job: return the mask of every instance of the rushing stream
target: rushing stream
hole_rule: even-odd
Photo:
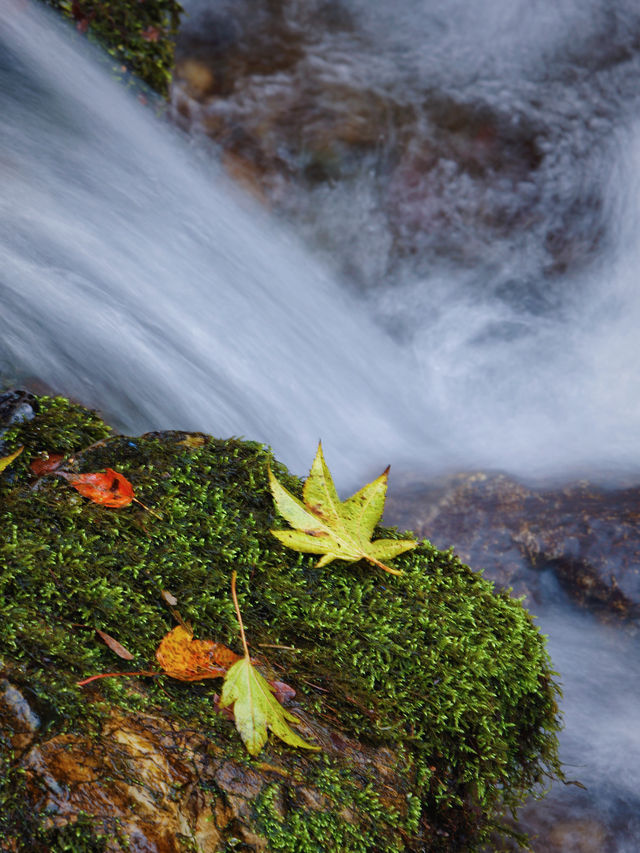
[[[265,440],[296,473],[305,473],[319,437],[344,488],[389,463],[424,473],[487,466],[526,476],[564,477],[579,472],[607,481],[628,480],[640,470],[640,372],[637,365],[640,318],[640,14],[633,3],[491,1],[489,10],[465,0],[446,2],[344,3],[349,26],[305,43],[305,73],[318,75],[318,90],[356,80],[393,115],[410,116],[405,135],[381,134],[380,146],[333,180],[296,185],[283,204],[280,222],[237,190],[212,158],[117,87],[56,21],[15,0],[0,0],[0,181],[0,304],[3,321],[0,376],[6,386],[29,382],[98,407],[123,430],[182,428]],[[540,617],[566,690],[565,761],[578,766],[567,774],[593,787],[591,796],[573,787],[559,792],[553,804],[581,819],[596,812],[617,835],[612,851],[632,853],[640,847],[637,753],[639,724],[637,641],[617,640],[585,618],[548,607]],[[289,82],[282,71],[277,79],[255,76],[253,98],[284,98]],[[470,106],[479,131],[470,142],[459,135],[447,115]],[[191,3],[187,35],[206,25],[203,3]],[[467,167],[442,154],[444,127]],[[238,32],[253,5],[238,2]],[[511,142],[502,149],[491,134],[497,129]]]

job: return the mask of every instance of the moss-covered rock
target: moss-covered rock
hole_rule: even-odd
[[[168,92],[174,60],[174,48],[182,7],[178,0],[41,0],[47,5],[55,9],[74,22],[79,32],[86,33],[90,39],[105,48],[113,60],[113,69],[118,76],[131,74],[143,81],[153,90],[165,97]]]
[[[439,552],[427,542],[393,561],[405,574],[393,578],[366,565],[337,563],[318,571],[312,557],[284,549],[268,530],[284,523],[276,517],[267,482],[268,463],[287,487],[299,493],[300,485],[261,444],[178,432],[154,433],[137,438],[113,435],[95,415],[62,399],[40,398],[34,419],[10,427],[3,437],[8,451],[24,443],[25,451],[0,477],[0,677],[7,686],[0,694],[0,837],[12,839],[16,850],[100,850],[105,831],[118,849],[139,849],[127,820],[151,806],[137,792],[154,788],[134,756],[167,753],[152,764],[169,768],[156,808],[170,811],[184,831],[166,850],[381,851],[473,851],[494,831],[505,809],[514,808],[550,774],[558,774],[556,690],[542,638],[524,608],[446,552]],[[168,588],[178,599],[178,609],[200,638],[211,638],[239,649],[238,630],[229,590],[231,571],[237,569],[240,604],[252,649],[271,677],[281,678],[298,690],[294,710],[303,722],[303,735],[322,744],[321,754],[294,750],[272,740],[257,760],[244,753],[233,724],[214,710],[215,681],[186,684],[163,678],[106,678],[80,689],[75,682],[92,674],[118,670],[149,670],[160,638],[176,624],[160,594]],[[115,511],[86,501],[62,479],[51,475],[34,484],[28,462],[44,450],[69,454],[68,469],[86,472],[113,466],[132,481],[138,498],[162,518],[135,504]],[[135,805],[118,821],[95,792],[114,786]],[[133,662],[120,661],[95,635],[94,628],[114,636],[136,656]],[[85,767],[73,786],[49,778],[64,756],[71,768]],[[64,810],[71,801],[83,817],[74,829]],[[209,816],[207,826],[190,817],[196,800]],[[92,796],[73,800],[90,781]],[[47,832],[63,839],[46,842]]]

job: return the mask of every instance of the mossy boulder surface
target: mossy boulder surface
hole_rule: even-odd
[[[287,524],[276,516],[268,485],[268,465],[286,487],[300,495],[301,485],[260,443],[176,432],[154,433],[135,438],[113,434],[95,414],[60,398],[41,397],[34,419],[12,426],[4,433],[4,454],[24,444],[24,453],[0,476],[0,838],[11,840],[10,850],[144,849],[126,824],[141,802],[120,822],[95,792],[116,778],[140,791],[153,789],[152,777],[135,780],[131,762],[103,766],[109,742],[147,744],[141,752],[165,749],[176,782],[156,805],[165,810],[189,794],[189,816],[162,850],[385,851],[469,851],[480,849],[501,822],[501,815],[559,771],[557,756],[557,692],[542,638],[521,603],[500,592],[449,552],[438,551],[427,542],[393,561],[405,574],[391,577],[364,563],[314,568],[315,558],[285,549],[268,531]],[[165,677],[105,678],[81,689],[75,682],[97,673],[158,669],[154,653],[162,637],[176,624],[161,592],[169,589],[198,638],[215,640],[241,651],[229,580],[237,570],[239,600],[250,644],[265,673],[296,688],[292,710],[302,721],[301,735],[322,745],[322,753],[291,749],[272,738],[258,759],[249,758],[231,721],[214,709],[214,693],[222,682],[181,683]],[[69,454],[68,470],[91,473],[111,466],[133,483],[136,497],[160,517],[135,504],[111,510],[84,499],[63,479],[50,474],[35,485],[29,462],[44,451]],[[92,792],[70,817],[62,807],[78,794],[37,771],[52,755],[72,757],[76,769],[93,738],[100,746],[87,762]],[[95,636],[95,628],[116,637],[136,658],[123,662]],[[195,797],[209,824],[193,817]],[[376,536],[403,537],[397,530],[378,530]]]
[[[183,6],[176,0],[40,0],[75,23],[76,29],[104,48],[112,59],[112,71],[119,77],[133,75],[163,97],[167,95],[174,62],[175,41]]]

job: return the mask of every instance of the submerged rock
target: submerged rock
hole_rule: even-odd
[[[177,432],[153,433],[137,438],[114,436],[96,415],[61,399],[41,397],[31,420],[9,426],[4,438],[9,449],[24,444],[24,453],[0,477],[0,658],[0,838],[8,851],[64,850],[199,851],[474,851],[493,835],[505,809],[517,805],[550,774],[558,774],[556,689],[542,638],[523,606],[448,554],[425,542],[393,563],[405,573],[395,578],[358,563],[315,569],[315,558],[285,549],[268,531],[278,523],[266,480],[269,464],[288,488],[299,493],[300,485],[262,444]],[[216,711],[216,681],[184,683],[165,677],[109,677],[80,688],[76,682],[97,673],[156,669],[155,648],[175,622],[162,590],[169,590],[199,639],[213,639],[239,650],[238,627],[228,587],[232,570],[238,571],[239,599],[252,652],[268,678],[286,681],[297,693],[289,708],[300,721],[300,735],[322,747],[319,753],[293,749],[272,738],[257,759],[246,754],[232,721]],[[35,481],[28,463],[43,452],[65,453],[67,470],[91,473],[112,466],[132,481],[137,496],[153,513],[137,504],[114,510],[89,502],[55,474]],[[118,639],[135,658],[124,663],[96,636],[96,628]]]
[[[488,280],[496,280],[496,262],[518,245],[518,266],[495,286],[497,295],[511,305],[524,283],[534,311],[554,316],[559,298],[553,278],[591,261],[604,236],[601,194],[586,174],[575,189],[558,196],[558,159],[567,145],[570,130],[554,126],[575,124],[575,102],[550,82],[531,87],[502,79],[480,82],[472,71],[463,82],[443,79],[439,62],[426,56],[443,47],[430,39],[399,52],[369,30],[362,14],[340,3],[218,1],[214,7],[193,1],[178,33],[170,112],[176,124],[199,138],[210,137],[227,171],[251,192],[290,220],[335,265],[360,287],[388,289],[390,278],[402,280],[402,273],[431,274],[435,264],[452,262],[470,270],[488,265]],[[425,11],[415,13],[417,26],[430,15]]]
[[[545,572],[551,572],[574,604],[592,609],[603,615],[637,621],[640,615],[640,488],[606,489],[584,481],[555,489],[533,488],[503,474],[474,473],[457,475],[437,484],[412,484],[388,501],[385,517],[389,522],[408,526],[440,547],[452,547],[461,559],[479,569],[502,587],[511,587],[517,595],[526,595],[530,602],[540,600]]]

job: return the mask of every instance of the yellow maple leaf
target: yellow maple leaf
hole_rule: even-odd
[[[281,705],[274,695],[274,688],[254,667],[250,657],[236,594],[236,574],[235,570],[232,574],[232,595],[239,624],[245,656],[231,666],[225,676],[219,704],[221,709],[232,705],[235,724],[248,752],[252,755],[258,755],[267,740],[268,730],[272,731],[276,736],[291,746],[319,751],[320,747],[308,743],[290,728],[289,723],[299,723],[298,719]]]
[[[284,544],[295,550],[323,555],[316,565],[322,567],[336,559],[352,562],[365,559],[392,574],[403,574],[400,570],[390,567],[383,562],[416,547],[418,543],[414,540],[383,539],[372,541],[373,532],[383,512],[387,486],[388,468],[376,479],[345,501],[340,501],[324,457],[320,443],[309,475],[303,487],[303,501],[299,500],[281,485],[269,468],[269,481],[275,504],[281,514],[295,530],[271,530],[272,534]]]

